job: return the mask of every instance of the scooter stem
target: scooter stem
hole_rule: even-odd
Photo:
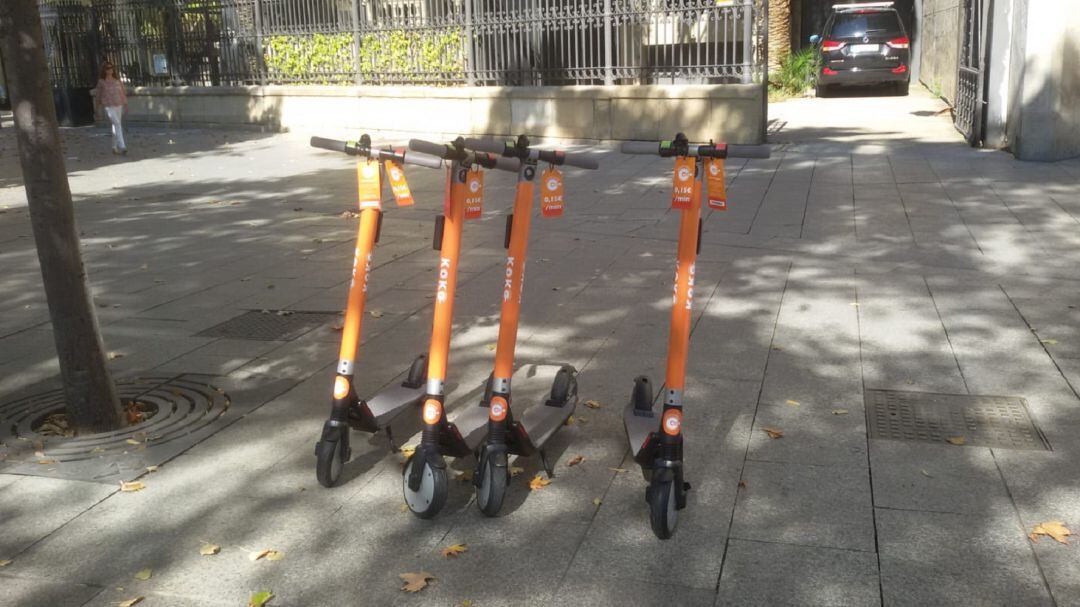
[[[681,407],[688,355],[696,260],[698,245],[701,202],[701,181],[696,177],[694,183],[690,207],[681,212],[678,253],[669,339],[666,378],[666,390],[665,407],[670,406]]]
[[[377,208],[365,208],[360,211],[360,219],[347,305],[345,314],[337,372],[342,375],[352,376],[358,349],[366,300],[367,283],[371,267],[372,252],[374,247],[380,212]]]
[[[503,284],[499,334],[496,349],[496,357],[494,371],[494,392],[499,393],[507,393],[513,372],[523,286],[523,282],[534,198],[536,163],[528,162],[522,164],[518,174],[508,252]],[[501,381],[506,385],[500,386]]]

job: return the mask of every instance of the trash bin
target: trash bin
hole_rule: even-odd
[[[82,87],[64,86],[53,88],[53,96],[58,122],[61,126],[82,126],[94,124],[94,106],[90,87]]]

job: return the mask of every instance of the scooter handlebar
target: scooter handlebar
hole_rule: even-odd
[[[494,161],[494,168],[505,171],[516,173],[520,168],[521,164],[520,160],[496,155],[490,156]]]
[[[770,149],[768,145],[710,144],[689,143],[684,139],[672,141],[658,142],[626,142],[622,144],[621,151],[625,154],[650,155],[658,155],[664,157],[683,155],[695,157],[732,158],[770,158]]]
[[[407,152],[403,154],[403,163],[433,169],[440,169],[443,165],[443,161],[439,157],[423,153]]]
[[[453,159],[455,150],[452,146],[444,144],[436,143],[418,139],[410,139],[408,146],[410,150],[437,157],[441,159]]]
[[[314,136],[310,138],[310,146],[313,147],[342,153],[346,153],[347,149],[347,142],[343,141]]]
[[[512,143],[496,140],[486,139],[466,138],[463,145],[470,149],[494,154],[505,157],[538,160],[557,165],[566,165],[586,169],[599,169],[599,163],[594,157],[581,153],[569,153],[559,150],[543,150],[531,147],[518,147]]]

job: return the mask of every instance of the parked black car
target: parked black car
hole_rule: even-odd
[[[910,42],[898,13],[892,6],[893,2],[873,2],[869,3],[834,5],[821,36],[811,36],[810,40],[818,50],[820,68],[817,79],[817,96],[826,96],[831,86],[838,85],[868,85],[892,83],[898,95],[907,95],[909,87]]]

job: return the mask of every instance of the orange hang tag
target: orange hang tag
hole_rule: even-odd
[[[564,185],[562,173],[556,168],[552,166],[543,172],[541,176],[541,193],[542,215],[545,217],[558,217],[562,215],[564,207]]]
[[[358,160],[357,164],[358,184],[358,202],[361,209],[370,208],[381,209],[381,192],[379,161],[366,158]]]
[[[406,180],[403,168],[401,165],[391,160],[386,160],[384,164],[392,192],[398,206],[410,206],[414,204],[414,200]]]
[[[483,172],[480,170],[470,170],[466,178],[465,209],[465,220],[479,219],[482,213],[483,193]]]
[[[685,210],[690,208],[693,194],[693,189],[695,178],[695,158],[691,157],[681,157],[676,157],[675,164],[673,186],[672,209]]]
[[[706,169],[708,208],[716,210],[727,210],[726,197],[725,174],[725,168],[724,159],[720,158],[710,158],[707,162]]]

